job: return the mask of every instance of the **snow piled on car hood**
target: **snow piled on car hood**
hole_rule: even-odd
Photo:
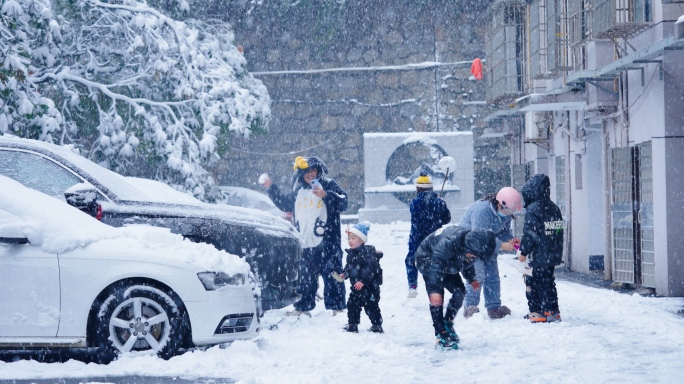
[[[117,249],[123,248],[132,259],[141,260],[148,258],[155,258],[155,262],[160,262],[155,256],[160,251],[164,251],[164,261],[193,264],[205,270],[230,273],[249,273],[249,265],[237,256],[218,250],[213,245],[192,243],[179,235],[173,234],[167,229],[140,225],[118,228],[111,227],[98,221],[66,203],[37,191],[26,187],[12,179],[0,175],[0,232],[14,236],[21,232],[33,244],[50,253],[64,253],[77,248],[84,248],[100,242],[106,244],[116,240]]]

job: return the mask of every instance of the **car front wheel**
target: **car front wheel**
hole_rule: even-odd
[[[166,293],[154,287],[146,285],[118,286],[110,290],[111,294],[99,308],[97,320],[97,334],[102,338],[100,345],[114,354],[133,352],[152,351],[162,358],[168,359],[177,353],[182,344],[184,328],[184,317],[176,301]]]

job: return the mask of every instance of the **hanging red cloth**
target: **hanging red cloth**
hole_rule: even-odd
[[[471,67],[471,72],[477,81],[478,80],[482,80],[483,78],[483,67],[482,62],[480,58],[475,58],[477,59],[474,59],[472,64]]]

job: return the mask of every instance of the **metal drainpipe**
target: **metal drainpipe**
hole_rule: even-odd
[[[612,280],[612,266],[613,261],[612,254],[612,233],[611,220],[612,212],[611,208],[612,198],[612,192],[610,153],[610,145],[608,129],[608,125],[606,120],[602,120],[602,125],[603,129],[602,136],[602,163],[604,174],[604,221],[604,280]]]
[[[566,143],[566,149],[565,153],[566,163],[565,171],[566,177],[565,189],[566,193],[566,200],[567,214],[566,221],[567,225],[565,230],[566,248],[567,252],[566,269],[571,271],[572,263],[571,264],[572,257],[572,245],[571,241],[572,237],[572,232],[571,227],[572,223],[571,214],[572,210],[571,183],[572,185],[571,172],[571,164],[572,164],[570,156],[571,152],[570,150],[571,138],[569,134],[570,132],[570,112],[566,111],[566,119],[568,131]]]

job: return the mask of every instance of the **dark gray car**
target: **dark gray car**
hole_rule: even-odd
[[[67,148],[39,141],[0,135],[0,174],[14,179],[29,187],[65,201],[89,213],[98,220],[116,227],[127,225],[144,224],[167,228],[193,241],[209,243],[222,250],[244,257],[259,280],[262,293],[262,305],[264,310],[282,308],[294,302],[297,298],[296,289],[299,281],[298,268],[301,252],[299,236],[295,228],[288,222],[272,215],[255,210],[225,205],[206,204],[156,181],[124,177],[98,165]]]

